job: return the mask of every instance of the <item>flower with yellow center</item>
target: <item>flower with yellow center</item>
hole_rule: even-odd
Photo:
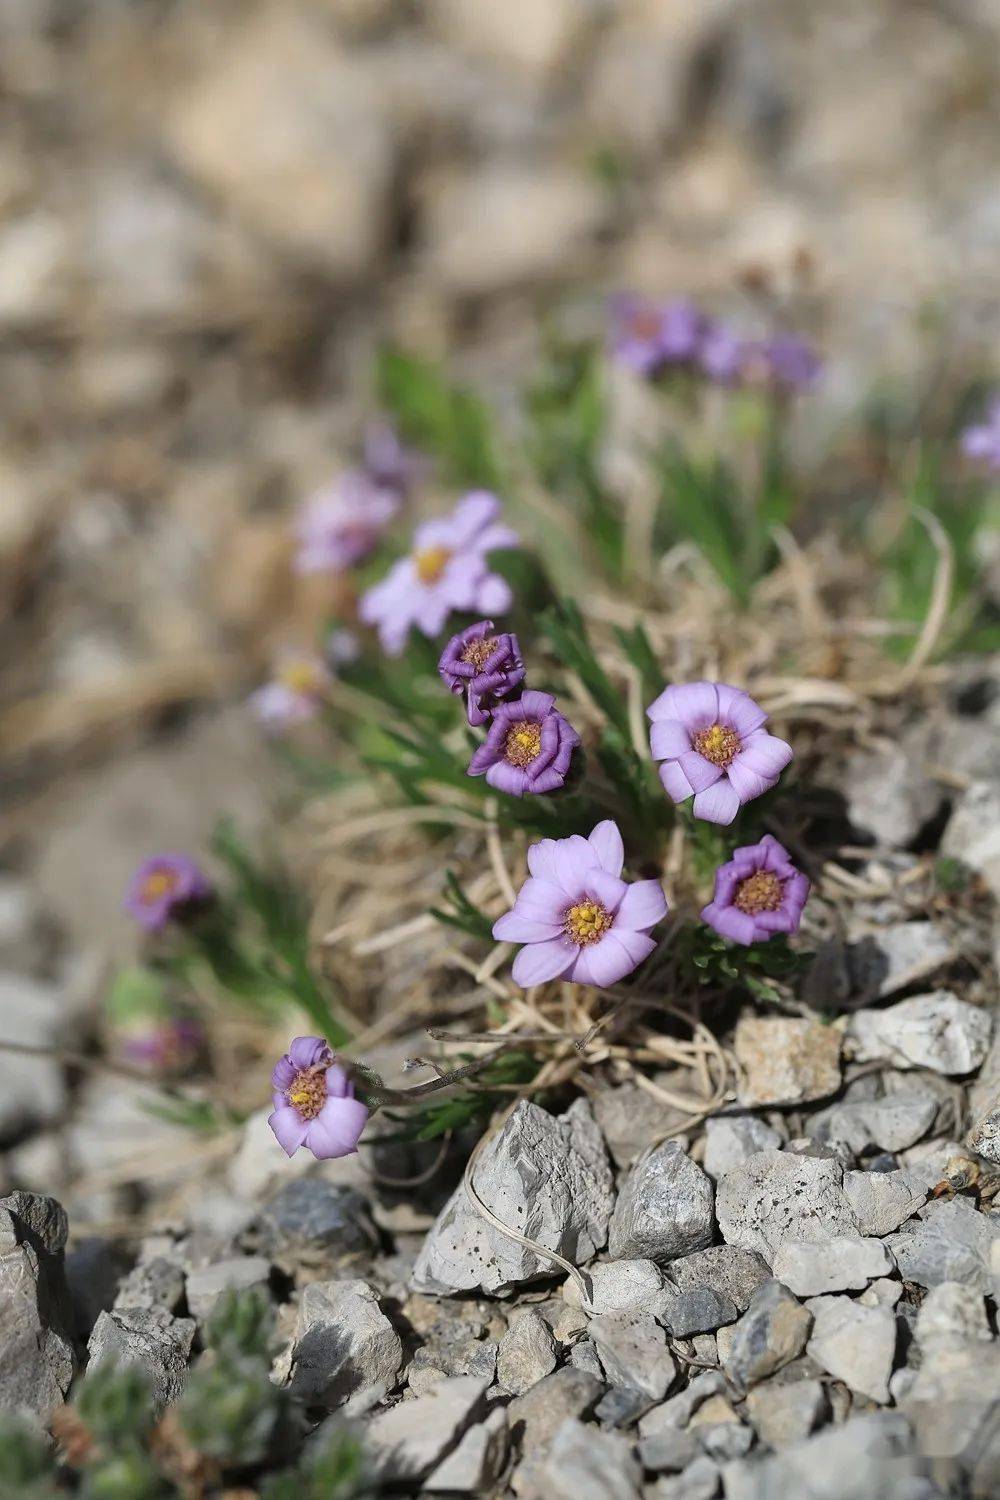
[[[418,581],[425,586],[432,586],[440,580],[448,563],[452,556],[452,549],[438,545],[419,550],[414,555],[413,560]]]
[[[150,872],[142,881],[140,899],[147,903],[154,903],[162,899],[174,891],[178,884],[178,875],[171,869],[157,869]]]
[[[740,738],[734,730],[716,722],[708,728],[697,733],[693,739],[693,748],[714,765],[725,768],[732,764],[741,747]]]
[[[511,765],[523,769],[539,756],[541,745],[541,728],[539,724],[527,721],[521,721],[512,725],[507,732],[504,751],[505,758]]]
[[[737,887],[732,903],[741,911],[752,916],[765,911],[776,911],[781,907],[783,894],[780,880],[772,871],[762,869],[742,881]]]
[[[564,925],[567,936],[576,943],[586,946],[599,940],[612,924],[612,917],[600,902],[588,899],[573,905],[566,912]]]

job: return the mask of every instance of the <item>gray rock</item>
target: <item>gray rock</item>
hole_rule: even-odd
[[[641,1472],[627,1439],[617,1434],[596,1429],[573,1418],[567,1418],[555,1434],[548,1453],[539,1466],[530,1487],[522,1492],[528,1500],[639,1500]]]
[[[587,1372],[570,1368],[556,1371],[541,1381],[527,1393],[511,1402],[507,1410],[512,1436],[525,1453],[542,1449],[550,1442],[556,1431],[567,1418],[583,1418],[593,1412],[605,1389],[604,1384]]]
[[[655,1473],[677,1473],[688,1467],[701,1453],[701,1447],[694,1433],[687,1430],[667,1427],[654,1436],[642,1438],[638,1446],[639,1458],[644,1470]]]
[[[902,1282],[883,1278],[876,1278],[858,1298],[859,1303],[868,1306],[885,1306],[891,1308],[896,1307],[902,1295],[903,1287]]]
[[[838,1103],[810,1123],[819,1140],[844,1142],[856,1157],[873,1145],[887,1152],[896,1152],[907,1148],[923,1138],[934,1125],[940,1102],[929,1091],[915,1096],[897,1096],[880,1100]]]
[[[745,1390],[763,1380],[803,1352],[812,1326],[812,1317],[778,1281],[769,1281],[757,1290],[747,1310],[733,1328],[729,1348],[724,1361],[725,1372],[737,1386]]]
[[[894,1397],[913,1425],[919,1451],[936,1460],[959,1460],[966,1471],[979,1467],[996,1475],[996,1417],[1000,1396],[1000,1347],[995,1340],[953,1338],[931,1339],[919,1368],[898,1373],[910,1378],[893,1385]],[[996,1493],[995,1484],[970,1484],[968,1492],[984,1500]]]
[[[403,1401],[369,1421],[365,1429],[365,1438],[374,1474],[379,1481],[386,1484],[411,1482],[422,1479],[456,1447],[460,1438],[482,1412],[487,1383],[470,1375],[443,1379],[426,1395]]]
[[[930,1203],[900,1231],[889,1236],[886,1242],[895,1257],[902,1278],[928,1288],[950,1281],[959,1282],[985,1294],[991,1293],[991,1248],[1000,1236],[1000,1218],[994,1215],[981,1213],[968,1201],[957,1198],[951,1202],[939,1201]]]
[[[62,1063],[50,1055],[32,1056],[0,1051],[0,1141],[31,1123],[44,1124],[64,1117],[66,1105],[66,1087]],[[56,987],[15,973],[0,972],[0,1015],[4,1016],[4,1038],[25,1045],[45,1047],[54,1044],[66,1023],[64,996]]]
[[[569,1363],[575,1369],[588,1374],[603,1384],[605,1378],[603,1369],[594,1344],[587,1338],[571,1347],[569,1354]]]
[[[694,1377],[684,1389],[642,1418],[638,1426],[642,1438],[657,1436],[663,1432],[686,1428],[695,1414],[714,1397],[726,1390],[726,1382],[721,1370],[708,1370]]]
[[[303,1289],[299,1305],[295,1334],[290,1351],[289,1391],[308,1405],[324,1405],[334,1409],[360,1393],[377,1392],[383,1396],[394,1388],[402,1363],[401,1338],[381,1310],[375,1289],[364,1280],[312,1282]]]
[[[920,1485],[928,1466],[914,1450],[910,1424],[897,1412],[878,1412],[850,1418],[844,1425],[832,1426],[763,1460],[728,1464],[724,1472],[726,1500],[780,1500],[781,1496],[799,1500],[881,1500],[935,1500],[936,1490]]]
[[[198,1321],[207,1318],[224,1292],[229,1291],[239,1292],[268,1287],[271,1273],[271,1263],[261,1256],[241,1256],[229,1258],[189,1272],[186,1279],[186,1293],[189,1310]]]
[[[991,1109],[976,1122],[968,1134],[967,1141],[969,1148],[991,1163],[1000,1164],[1000,1105]]]
[[[733,1167],[741,1164],[750,1156],[762,1150],[780,1148],[783,1139],[778,1131],[756,1116],[749,1114],[721,1114],[709,1118],[705,1123],[706,1138],[703,1169],[716,1181]]]
[[[499,1384],[512,1395],[522,1395],[555,1369],[556,1363],[555,1341],[547,1324],[537,1312],[528,1310],[512,1323],[500,1341],[497,1354],[496,1374]]]
[[[0,1201],[0,1411],[20,1410],[33,1412],[44,1418],[63,1400],[74,1372],[73,1314],[65,1279],[63,1252],[67,1231],[65,1212],[55,1200],[19,1191]]]
[[[676,1141],[669,1141],[655,1148],[637,1162],[622,1187],[611,1220],[609,1235],[609,1253],[613,1259],[645,1257],[662,1264],[707,1246],[712,1242],[714,1227],[713,1206],[714,1190],[710,1179],[684,1152]]]
[[[475,1169],[475,1192],[505,1224],[577,1264],[585,1263],[605,1244],[613,1201],[613,1183],[604,1145],[586,1102],[580,1099],[559,1120],[528,1101],[522,1101],[484,1151]],[[428,1234],[413,1271],[413,1284],[417,1290],[446,1293],[480,1288],[496,1293],[554,1272],[557,1267],[493,1229],[475,1210],[460,1185]]]
[[[719,1494],[720,1472],[718,1465],[707,1456],[703,1455],[696,1459],[675,1478],[660,1481],[647,1492],[652,1500],[712,1500]]]
[[[775,1253],[773,1269],[775,1277],[798,1296],[813,1296],[850,1289],[863,1290],[874,1277],[882,1276],[894,1270],[894,1261],[880,1239],[837,1236],[821,1242],[811,1241],[785,1240]]]
[[[173,1317],[163,1308],[122,1308],[102,1313],[95,1324],[88,1346],[90,1367],[111,1363],[118,1367],[138,1367],[149,1377],[151,1384],[151,1404],[157,1413],[180,1396],[186,1378],[188,1358],[196,1329],[194,1319]]]
[[[133,1268],[121,1283],[113,1304],[117,1308],[161,1308],[172,1313],[180,1306],[185,1290],[185,1276],[182,1267],[175,1261],[162,1256],[154,1256],[150,1260],[141,1262]]]
[[[900,1068],[924,1067],[943,1074],[965,1075],[979,1067],[986,1055],[992,1035],[992,1018],[986,1010],[963,1001],[946,989],[902,1001],[883,1010],[861,1009],[850,1017],[848,1032],[858,1061],[884,1061]]]
[[[677,1367],[668,1349],[666,1334],[661,1326],[650,1318],[642,1321],[628,1322],[616,1317],[593,1318],[590,1327],[590,1335],[608,1379],[614,1385],[630,1387],[641,1392],[654,1401],[662,1401],[676,1376]]]
[[[594,1418],[602,1428],[619,1429],[631,1427],[655,1404],[655,1399],[646,1392],[625,1384],[614,1384],[602,1397],[594,1411]]]
[[[736,1322],[741,1310],[730,1295],[706,1286],[682,1291],[665,1298],[658,1313],[659,1319],[672,1337],[683,1338],[697,1333],[712,1332],[721,1326]]]
[[[943,788],[926,770],[919,755],[915,755],[912,749],[895,745],[878,752],[859,752],[849,757],[840,783],[847,803],[848,818],[855,829],[873,835],[878,843],[893,848],[907,848],[921,831],[936,815],[943,802]]]
[[[948,940],[934,923],[929,921],[911,921],[873,928],[850,928],[850,934],[853,939],[847,953],[850,992],[864,999],[887,998],[905,988],[927,979],[956,956]]]
[[[646,1310],[660,1302],[664,1286],[664,1273],[653,1261],[644,1259],[610,1261],[593,1265],[585,1276],[590,1288],[590,1296],[586,1311],[593,1315],[624,1315],[636,1310]],[[581,1306],[582,1297],[576,1282],[568,1279],[563,1288],[563,1296],[571,1306]]]
[[[510,1442],[507,1414],[502,1408],[493,1409],[485,1421],[469,1429],[449,1456],[433,1471],[425,1482],[424,1488],[432,1493],[463,1493],[481,1495],[489,1491],[499,1478],[504,1468]]]
[[[918,1311],[915,1328],[915,1338],[925,1352],[932,1345],[944,1341],[949,1342],[979,1340],[991,1341],[993,1336],[987,1318],[984,1298],[975,1288],[956,1282],[943,1282],[928,1291]]]
[[[844,1296],[821,1296],[809,1300],[805,1305],[813,1316],[813,1328],[807,1347],[808,1354],[829,1373],[863,1395],[884,1404],[889,1400],[889,1381],[895,1357],[897,1332],[895,1314],[887,1307],[869,1308]]]
[[[777,1248],[785,1238],[822,1240],[834,1235],[857,1234],[857,1221],[843,1188],[843,1169],[839,1161],[776,1151],[763,1151],[724,1175],[717,1190],[716,1209],[720,1230],[726,1242],[756,1251],[770,1264]]]
[[[100,1313],[111,1309],[129,1262],[122,1248],[115,1242],[96,1237],[88,1237],[76,1242],[73,1249],[65,1256],[65,1273],[74,1315],[74,1327],[78,1340],[85,1340],[89,1335]]]
[[[716,1464],[720,1465],[737,1458],[745,1456],[753,1445],[755,1435],[753,1429],[736,1420],[722,1422],[698,1429],[697,1436],[698,1441],[707,1456]]]
[[[825,1418],[828,1412],[828,1403],[823,1385],[818,1379],[804,1379],[782,1384],[772,1380],[754,1387],[746,1396],[746,1411],[760,1440],[772,1449],[782,1449],[807,1437]]]
[[[725,1244],[713,1246],[673,1261],[667,1272],[668,1282],[682,1291],[708,1289],[725,1299],[731,1299],[741,1313],[745,1311],[756,1289],[771,1277],[768,1265],[758,1253],[738,1246]]]
[[[658,1138],[685,1126],[689,1116],[661,1102],[644,1089],[634,1084],[624,1084],[618,1087],[602,1090],[592,1097],[591,1104],[595,1119],[602,1133],[615,1166],[628,1169],[647,1147],[650,1140]]]
[[[782,1017],[743,1017],[736,1026],[734,1050],[738,1068],[737,1092],[740,1105],[751,1107],[800,1104],[827,1097],[839,1089],[841,1082],[840,1056],[842,1035],[836,1028],[808,1020]]]
[[[866,1237],[880,1237],[890,1234],[925,1205],[926,1192],[917,1176],[904,1169],[888,1172],[847,1171],[844,1175],[843,1186],[845,1195],[857,1220],[859,1233]]]
[[[1000,785],[995,781],[979,781],[970,786],[957,800],[941,840],[941,854],[958,860],[981,875],[994,894],[1000,896]]]
[[[251,1243],[262,1253],[281,1265],[325,1265],[340,1256],[375,1250],[378,1244],[378,1235],[373,1224],[366,1199],[355,1189],[310,1177],[289,1182],[262,1209],[252,1228]]]

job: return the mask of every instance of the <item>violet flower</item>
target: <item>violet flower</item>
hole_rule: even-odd
[[[712,322],[705,330],[698,345],[698,363],[704,374],[716,384],[729,387],[737,384],[742,374],[747,348],[745,340],[726,324]]]
[[[678,804],[694,795],[693,813],[707,821],[729,825],[742,805],[773,787],[794,753],[788,744],[763,730],[768,716],[743,690],[722,683],[700,682],[667,687],[646,712],[652,722],[650,737],[652,757],[663,762],[659,769],[660,779],[669,796]]]
[[[475,752],[467,770],[470,777],[485,774],[489,786],[514,796],[553,792],[564,785],[574,749],[580,744],[579,736],[566,719],[555,709],[552,695],[529,689],[516,701],[496,705],[485,741]]]
[[[369,1109],[354,1097],[354,1085],[347,1071],[338,1062],[324,1038],[307,1036],[294,1038],[287,1052],[275,1065],[272,1075],[274,1111],[268,1116],[268,1123],[282,1149],[290,1157],[304,1144],[317,1159],[330,1159],[355,1154],[358,1141],[369,1115]]]
[[[789,934],[797,931],[810,887],[809,879],[794,866],[782,845],[770,835],[765,835],[757,844],[736,848],[732,860],[716,871],[714,898],[701,912],[702,919],[728,940],[745,945],[768,940],[779,933]]]
[[[666,365],[683,363],[695,358],[704,321],[697,308],[687,300],[660,304],[628,293],[611,299],[611,346],[615,358],[638,375],[650,377],[659,373]]]
[[[450,514],[422,524],[415,530],[411,555],[398,561],[381,582],[366,592],[361,600],[359,614],[364,623],[377,626],[383,650],[397,656],[404,648],[411,625],[432,638],[440,634],[450,613],[467,610],[484,616],[504,612],[513,603],[509,585],[490,569],[486,556],[495,549],[517,546],[519,538],[512,530],[498,522],[502,504],[496,496],[483,490],[468,493]]]
[[[965,429],[961,436],[961,448],[967,457],[984,463],[991,472],[1000,474],[1000,394],[992,399],[984,422],[972,425]]]
[[[342,474],[327,488],[317,494],[302,507],[294,529],[299,544],[294,566],[299,573],[341,572],[360,562],[375,549],[386,527],[396,514],[399,506],[399,496],[395,490],[380,484],[363,471],[352,470]]]
[[[205,1043],[205,1031],[198,1018],[185,1014],[175,1014],[138,1016],[118,1028],[115,1039],[116,1050],[123,1061],[154,1074],[177,1074],[190,1068],[197,1062]]]
[[[746,366],[749,377],[780,392],[791,393],[804,390],[814,385],[822,369],[822,361],[810,344],[796,335],[779,334],[749,347],[746,359]]]
[[[526,988],[559,977],[604,988],[617,982],[649,956],[657,945],[647,932],[667,914],[667,904],[661,887],[655,879],[628,883],[621,878],[624,856],[622,837],[614,820],[600,822],[586,839],[579,835],[557,840],[544,839],[529,847],[527,861],[531,877],[521,886],[512,909],[495,922],[492,935],[499,940],[524,943],[511,968],[514,981]]]
[[[375,484],[404,498],[426,469],[426,461],[423,456],[402,443],[393,427],[382,421],[369,424],[365,429],[363,452],[363,469]]]
[[[453,693],[467,692],[467,715],[469,724],[477,727],[487,722],[498,702],[522,684],[526,675],[516,634],[503,632],[497,634],[493,621],[479,621],[452,637],[441,656],[437,670]]]
[[[325,665],[318,657],[296,652],[288,652],[281,659],[274,679],[252,694],[248,702],[265,729],[278,733],[291,726],[311,720],[318,713],[331,678]]]
[[[142,927],[150,932],[157,932],[212,895],[213,886],[195,861],[186,855],[175,853],[161,853],[148,858],[139,865],[129,884],[123,905]]]

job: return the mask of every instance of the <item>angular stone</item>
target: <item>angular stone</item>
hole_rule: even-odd
[[[569,1417],[584,1418],[594,1410],[605,1389],[603,1382],[586,1372],[570,1368],[556,1371],[541,1381],[527,1393],[511,1402],[507,1410],[512,1436],[524,1452],[541,1449],[550,1442],[559,1426]]]
[[[431,1473],[424,1486],[430,1493],[483,1495],[497,1482],[503,1469],[509,1446],[509,1430],[506,1410],[493,1409],[484,1422],[469,1429],[449,1456]]]
[[[642,1418],[639,1425],[641,1438],[657,1436],[661,1433],[686,1428],[701,1407],[728,1388],[721,1370],[709,1370],[696,1375],[685,1388]]]
[[[161,1308],[171,1313],[176,1312],[185,1293],[185,1277],[183,1269],[178,1263],[163,1256],[155,1256],[147,1261],[142,1261],[132,1269],[120,1284],[113,1306],[117,1308]]]
[[[770,1264],[777,1248],[786,1238],[822,1240],[834,1235],[857,1234],[857,1221],[843,1188],[843,1169],[839,1161],[776,1151],[763,1151],[727,1173],[719,1183],[715,1207],[720,1229],[726,1242],[756,1251]]]
[[[640,1439],[638,1447],[640,1462],[645,1470],[655,1473],[677,1473],[683,1470],[699,1456],[702,1451],[694,1432],[677,1428],[664,1428],[659,1434]]]
[[[853,1417],[842,1425],[829,1427],[771,1457],[755,1462],[737,1462],[724,1469],[726,1500],[843,1500],[936,1500],[934,1488],[925,1480],[926,1463],[914,1450],[913,1434],[905,1417],[895,1412],[879,1412]]]
[[[713,1205],[714,1190],[710,1179],[684,1152],[676,1141],[669,1141],[655,1148],[637,1162],[622,1187],[611,1220],[609,1235],[609,1253],[613,1259],[645,1257],[662,1264],[707,1246],[712,1242],[714,1227]]]
[[[239,1292],[268,1287],[271,1273],[271,1263],[261,1256],[233,1257],[189,1272],[186,1279],[186,1293],[189,1310],[194,1317],[202,1321],[209,1315],[223,1293],[227,1291]]]
[[[982,876],[994,895],[1000,896],[1000,786],[994,781],[979,781],[970,786],[958,799],[943,834],[940,848],[943,855],[957,859]]]
[[[653,1401],[662,1401],[676,1376],[677,1367],[668,1349],[666,1334],[661,1326],[651,1319],[634,1322],[609,1317],[592,1319],[590,1327],[590,1335],[609,1381],[614,1385],[630,1387],[641,1392]]]
[[[644,1259],[606,1261],[592,1266],[585,1276],[590,1289],[590,1296],[586,1311],[595,1316],[628,1314],[634,1311],[643,1311],[659,1304],[664,1286],[664,1273],[653,1261]],[[581,1306],[582,1297],[575,1280],[567,1280],[563,1288],[563,1297],[571,1306]]]
[[[307,1405],[324,1405],[333,1409],[361,1393],[387,1394],[395,1385],[403,1360],[401,1338],[381,1310],[375,1289],[363,1280],[309,1283],[302,1291],[290,1357],[289,1390]]]
[[[263,1208],[252,1226],[251,1238],[257,1249],[280,1264],[326,1265],[340,1256],[375,1250],[378,1244],[378,1236],[373,1224],[366,1199],[355,1189],[310,1177],[289,1182]]]
[[[948,990],[939,990],[900,1002],[883,1010],[861,1009],[851,1016],[847,1032],[859,1061],[884,1061],[900,1068],[925,1067],[945,1075],[962,1075],[977,1069],[986,1055],[992,1035],[992,1018],[986,1010],[963,1001]]]
[[[844,1175],[843,1185],[845,1195],[857,1219],[859,1233],[865,1237],[882,1237],[889,1234],[925,1205],[926,1191],[915,1174],[902,1169],[889,1172],[848,1171]]]
[[[987,1318],[984,1298],[975,1288],[956,1282],[943,1282],[928,1291],[918,1311],[915,1328],[915,1338],[924,1350],[941,1341],[951,1342],[977,1340],[992,1341],[993,1336]]]
[[[73,1314],[65,1279],[63,1251],[67,1230],[65,1211],[54,1199],[19,1191],[0,1201],[0,1411],[30,1410],[44,1419],[62,1402],[74,1373]]]
[[[782,1384],[772,1379],[751,1389],[746,1398],[747,1413],[761,1441],[771,1448],[782,1449],[807,1437],[827,1416],[828,1403],[823,1384],[817,1379],[803,1379]]]
[[[812,1122],[815,1133],[820,1140],[843,1142],[856,1157],[873,1145],[884,1151],[895,1152],[908,1148],[924,1137],[933,1128],[940,1104],[933,1094],[928,1092],[913,1097],[897,1096],[880,1100],[839,1103],[824,1112],[821,1118]]]
[[[1000,1165],[1000,1105],[990,1110],[977,1121],[968,1134],[967,1141],[969,1148],[988,1161]]]
[[[746,1107],[799,1104],[827,1097],[839,1089],[841,1082],[840,1055],[842,1038],[839,1029],[803,1019],[764,1017],[743,1017],[736,1027],[734,1050],[739,1071],[737,1091],[740,1104]]]
[[[673,1338],[685,1338],[697,1333],[710,1332],[736,1321],[741,1310],[728,1294],[706,1287],[697,1287],[665,1297],[657,1317]]]
[[[893,1368],[897,1335],[896,1320],[893,1311],[885,1307],[869,1308],[845,1296],[821,1296],[809,1300],[806,1305],[814,1320],[806,1352],[823,1368],[857,1392],[883,1404],[889,1400],[889,1379]]]
[[[499,1384],[512,1395],[522,1395],[555,1369],[556,1363],[555,1344],[551,1330],[537,1312],[529,1310],[512,1323],[500,1341],[497,1355],[496,1374]]]
[[[401,1484],[422,1479],[456,1447],[460,1438],[481,1412],[488,1382],[468,1376],[441,1380],[428,1394],[412,1400],[405,1400],[368,1422],[365,1429],[365,1440],[376,1479],[385,1484]]]
[[[667,1271],[667,1281],[683,1293],[706,1289],[722,1298],[733,1302],[741,1313],[745,1311],[754,1293],[770,1276],[768,1265],[758,1253],[735,1245],[715,1245],[673,1261]]]
[[[719,1465],[746,1455],[753,1445],[755,1435],[752,1428],[744,1425],[737,1419],[723,1421],[706,1427],[699,1427],[697,1432],[698,1440],[704,1452],[714,1463]]]
[[[655,1403],[655,1399],[645,1391],[623,1384],[613,1384],[601,1399],[594,1411],[594,1418],[602,1428],[621,1429],[632,1427]]]
[[[659,1481],[649,1492],[653,1500],[712,1500],[719,1494],[720,1473],[718,1465],[705,1454],[696,1459],[678,1475],[674,1478]]]
[[[851,928],[852,941],[847,954],[850,993],[861,999],[887,998],[903,989],[927,979],[955,957],[955,952],[939,928],[931,921],[912,921],[877,927],[858,934]]]
[[[636,1084],[624,1084],[597,1093],[591,1100],[594,1117],[601,1130],[613,1161],[618,1168],[628,1168],[647,1147],[650,1139],[659,1138],[684,1126],[688,1117],[682,1111],[665,1104]]]
[[[102,1313],[96,1322],[88,1344],[90,1367],[111,1363],[118,1367],[138,1367],[149,1377],[151,1384],[151,1406],[158,1413],[179,1397],[183,1389],[187,1372],[187,1363],[196,1329],[195,1320],[188,1318],[175,1318],[162,1308],[122,1308]]]
[[[952,1201],[931,1202],[899,1232],[889,1236],[886,1242],[894,1256],[902,1278],[928,1288],[952,1281],[972,1287],[982,1294],[992,1294],[991,1267],[991,1249],[1000,1236],[1000,1218],[981,1213],[968,1201],[957,1198]]]
[[[919,755],[915,755],[912,748],[897,745],[878,752],[859,752],[849,758],[840,784],[847,803],[848,816],[853,827],[874,836],[878,843],[891,848],[907,848],[926,825],[933,820],[943,801],[943,788],[926,770]]]
[[[798,1296],[805,1297],[851,1289],[862,1290],[875,1278],[894,1270],[894,1261],[880,1239],[836,1236],[824,1241],[785,1240],[775,1253],[773,1268],[774,1276]]]
[[[812,1317],[779,1281],[769,1281],[755,1293],[746,1312],[734,1326],[729,1349],[724,1362],[727,1375],[739,1387],[745,1390],[763,1380],[802,1353],[812,1326]]]
[[[585,1101],[580,1099],[559,1120],[529,1101],[522,1101],[483,1152],[476,1167],[474,1186],[479,1197],[505,1224],[577,1264],[584,1264],[605,1244],[613,1201],[613,1182],[602,1139]],[[556,1266],[496,1231],[479,1215],[460,1186],[442,1211],[428,1235],[413,1270],[415,1289],[446,1294],[480,1287],[488,1293],[499,1292],[557,1271]]]
[[[641,1472],[625,1437],[588,1426],[573,1418],[567,1418],[554,1435],[549,1452],[539,1467],[531,1488],[523,1492],[528,1500],[639,1500]]]
[[[66,1107],[66,1084],[63,1067],[57,1058],[44,1054],[35,1056],[0,1052],[0,1141],[32,1124],[43,1124],[63,1118]],[[65,1026],[65,999],[57,987],[14,973],[0,972],[0,1014],[4,1019],[4,1036],[10,1041],[37,1047],[49,1047],[57,1042],[60,1029]]]
[[[744,1114],[722,1114],[710,1117],[705,1123],[706,1139],[704,1158],[704,1170],[716,1181],[733,1167],[741,1164],[750,1156],[762,1150],[781,1148],[782,1138],[778,1131],[756,1116]]]

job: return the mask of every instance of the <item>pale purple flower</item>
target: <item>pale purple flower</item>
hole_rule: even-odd
[[[797,931],[810,887],[809,879],[794,866],[782,845],[770,835],[765,835],[757,844],[736,848],[732,860],[716,871],[714,898],[701,912],[702,919],[728,940],[745,945],[768,940],[779,933],[788,934]]]
[[[516,634],[506,632],[497,632],[493,621],[485,620],[474,624],[452,637],[441,656],[438,668],[440,674],[453,693],[467,693],[467,715],[469,724],[477,727],[487,722],[498,702],[507,697],[524,682],[525,671]]]
[[[513,602],[509,585],[489,569],[488,554],[494,550],[518,545],[518,535],[498,521],[502,504],[494,494],[475,490],[464,497],[450,514],[422,524],[414,533],[412,553],[395,564],[385,578],[362,597],[359,613],[365,623],[377,626],[383,650],[394,656],[403,650],[412,625],[431,638],[440,634],[451,612],[467,611],[486,616],[505,612]]]
[[[650,376],[658,374],[666,365],[685,363],[696,356],[703,325],[702,315],[692,303],[682,300],[662,304],[630,294],[623,294],[611,299],[611,346],[616,359],[639,375]]]
[[[117,1027],[115,1037],[116,1051],[123,1061],[154,1074],[170,1074],[182,1072],[196,1063],[205,1043],[205,1031],[199,1020],[192,1015],[176,1014],[138,1016]]]
[[[746,341],[728,325],[712,321],[706,328],[699,343],[698,352],[698,363],[704,374],[717,385],[730,386],[737,384],[742,374],[746,353]]]
[[[984,463],[991,472],[1000,474],[1000,394],[991,401],[984,423],[972,425],[965,429],[961,436],[961,447],[966,456],[974,460]]]
[[[677,804],[694,795],[694,816],[725,825],[731,823],[742,805],[773,787],[794,753],[787,743],[764,731],[768,715],[741,689],[721,683],[701,682],[667,687],[646,712],[652,721],[650,741],[653,758],[664,763],[658,768],[663,787]]]
[[[324,664],[318,657],[296,652],[288,652],[281,658],[274,678],[250,696],[250,706],[264,727],[270,732],[279,733],[287,728],[310,720],[318,714],[331,677]]]
[[[555,709],[552,695],[530,689],[514,702],[499,703],[494,710],[486,739],[473,755],[468,770],[470,777],[485,774],[489,786],[515,796],[553,792],[564,785],[574,749],[580,744],[579,736],[566,719]]]
[[[360,562],[375,549],[386,527],[396,515],[399,505],[399,495],[395,490],[380,484],[363,471],[352,470],[342,474],[328,487],[314,496],[302,507],[295,526],[298,548],[295,560],[296,571],[303,574],[318,572],[341,572]]]
[[[526,988],[559,977],[604,988],[619,981],[652,953],[656,944],[647,931],[666,916],[667,904],[661,887],[655,879],[627,883],[621,878],[624,861],[623,839],[614,820],[599,823],[587,838],[577,835],[558,840],[544,839],[529,847],[527,861],[531,877],[521,886],[512,909],[495,923],[492,934],[499,940],[525,944],[515,959],[512,970],[514,981]]]
[[[282,1149],[290,1157],[304,1144],[317,1159],[333,1159],[356,1153],[357,1143],[369,1116],[369,1109],[354,1097],[354,1085],[347,1071],[337,1062],[325,1039],[312,1036],[294,1038],[287,1052],[276,1064],[272,1074],[274,1111],[268,1116],[268,1123]]]
[[[746,359],[746,368],[749,378],[768,385],[781,392],[790,393],[807,389],[816,383],[822,368],[822,361],[811,345],[800,337],[790,334],[779,334],[748,347]]]
[[[376,484],[403,497],[407,495],[414,483],[418,481],[427,466],[423,456],[402,443],[394,429],[387,422],[371,422],[365,429],[363,459],[364,471]]]
[[[148,858],[137,868],[129,884],[123,905],[142,927],[151,932],[161,931],[172,920],[182,916],[193,907],[206,900],[212,895],[211,883],[195,861],[185,854],[161,853]]]

